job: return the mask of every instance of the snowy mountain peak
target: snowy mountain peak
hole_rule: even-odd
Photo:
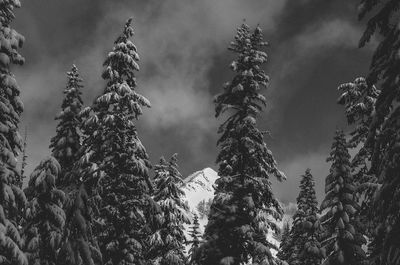
[[[184,180],[184,184],[182,188],[186,195],[185,198],[189,205],[190,211],[194,213],[198,214],[196,207],[202,200],[208,201],[214,197],[214,188],[213,186],[218,176],[217,172],[210,168],[206,168],[196,172],[192,174]]]

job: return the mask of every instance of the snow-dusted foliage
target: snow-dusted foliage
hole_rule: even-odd
[[[289,222],[285,222],[281,230],[280,242],[279,249],[277,256],[281,261],[285,261],[288,260],[292,252],[292,237],[290,236],[290,232],[291,228],[289,224]]]
[[[57,265],[87,265],[102,264],[102,257],[95,237],[92,232],[92,225],[93,215],[88,193],[84,183],[78,185],[70,185],[66,190],[68,194],[67,202],[64,208],[66,209],[66,222],[60,250],[58,254]]]
[[[204,236],[205,242],[199,247],[198,264],[218,264],[225,265],[246,263],[250,261],[255,264],[275,263],[271,253],[271,248],[277,248],[268,241],[266,236],[269,229],[278,230],[274,220],[282,218],[282,210],[280,204],[275,198],[271,189],[270,176],[274,176],[281,180],[285,178],[284,174],[277,169],[276,163],[263,138],[263,132],[256,127],[256,119],[266,102],[265,97],[259,93],[260,89],[267,86],[269,79],[261,67],[267,60],[267,55],[262,49],[267,45],[263,40],[262,30],[258,26],[253,32],[245,23],[238,29],[234,40],[228,48],[238,56],[230,66],[236,74],[232,81],[225,84],[223,92],[215,97],[217,118],[226,112],[229,116],[219,129],[221,136],[218,142],[221,150],[217,158],[220,178],[216,182],[216,190]]]
[[[64,192],[58,189],[55,184],[57,179],[61,172],[61,167],[54,157],[49,157],[41,162],[39,166],[31,174],[28,187],[25,191],[31,199],[28,206],[26,215],[27,221],[26,227],[24,228],[26,240],[25,245],[25,249],[28,254],[29,264],[36,265],[57,265],[57,255],[60,245],[66,217],[63,209],[63,205],[65,200],[65,196]]]
[[[71,170],[73,165],[77,158],[78,150],[80,149],[81,143],[79,131],[80,123],[80,119],[79,114],[82,108],[83,102],[81,96],[82,80],[79,75],[77,67],[73,64],[71,71],[67,72],[67,85],[63,92],[65,96],[61,105],[62,111],[55,117],[59,122],[56,131],[56,135],[51,140],[50,148],[52,149],[52,154],[59,162],[64,173],[60,178]],[[59,182],[63,184],[63,179],[59,179]]]
[[[358,148],[351,162],[351,172],[354,177],[358,202],[361,207],[357,213],[355,218],[363,232],[370,238],[373,238],[376,225],[371,217],[371,209],[373,206],[374,195],[378,187],[377,183],[377,179],[375,175],[371,173],[371,155],[372,149],[364,146],[375,111],[375,104],[380,92],[374,85],[368,85],[366,79],[360,77],[351,82],[340,85],[337,89],[342,93],[338,100],[339,104],[344,105],[346,118],[349,125],[353,127],[348,142],[350,148]]]
[[[22,140],[18,131],[20,116],[23,110],[23,106],[20,96],[19,88],[13,75],[10,70],[11,64],[23,64],[24,59],[18,52],[18,48],[22,47],[25,38],[9,26],[14,18],[14,9],[20,7],[19,0],[3,0],[0,6],[0,264],[13,265],[25,265],[29,263],[26,256],[22,251],[23,240],[20,233],[19,222],[21,218],[22,211],[25,207],[26,203],[26,199],[24,194],[19,187],[21,178],[20,172],[17,168],[17,162],[16,158],[22,146]]]
[[[194,214],[193,221],[189,229],[189,235],[190,239],[187,244],[190,244],[189,252],[189,256],[190,264],[194,265],[195,264],[196,264],[194,255],[195,255],[198,248],[201,240],[202,234],[200,230],[199,218],[197,214]]]
[[[328,265],[344,264],[349,265],[355,265],[362,264],[366,257],[362,245],[366,243],[365,239],[359,231],[359,227],[355,224],[354,217],[357,210],[359,208],[354,195],[355,189],[354,181],[351,172],[350,156],[348,152],[346,140],[343,131],[337,131],[335,135],[331,153],[327,160],[332,163],[329,174],[326,179],[325,189],[326,195],[321,205],[321,210],[324,214],[321,218],[321,223],[324,229],[322,237],[322,244],[326,251],[327,257],[323,264]]]
[[[182,199],[184,193],[181,188],[183,183],[181,174],[179,173],[177,163],[177,156],[175,153],[167,164],[164,158],[161,158],[159,165],[155,166],[156,175],[154,180],[156,187],[154,196],[154,200],[158,203],[162,211],[163,219],[160,226],[150,238],[149,247],[150,245],[150,251],[155,258],[155,264],[166,265],[184,265],[186,261],[184,246],[186,239],[184,233],[184,224],[189,224],[190,222],[188,215],[188,207]]]
[[[353,148],[357,147],[360,143],[364,143],[368,135],[370,125],[372,121],[372,116],[375,112],[375,106],[376,100],[379,94],[379,90],[373,85],[368,85],[365,78],[359,77],[352,82],[346,83],[339,86],[338,89],[341,93],[337,103],[345,106],[345,113],[347,121],[349,125],[354,125],[354,130],[350,133],[351,137],[349,141],[349,147]]]
[[[374,200],[370,208],[369,217],[377,227],[371,235],[372,242],[369,249],[369,260],[372,265],[389,265],[400,264],[400,244],[398,240],[400,236],[400,222],[398,201],[400,188],[399,179],[399,158],[400,154],[398,132],[399,128],[400,74],[399,70],[400,64],[400,58],[398,54],[400,47],[400,30],[398,26],[400,22],[399,10],[400,6],[400,1],[394,0],[375,1],[371,0],[361,0],[359,7],[359,19],[368,18],[367,26],[360,41],[360,46],[364,46],[376,32],[379,36],[379,43],[373,55],[370,70],[367,79],[368,84],[379,84],[380,93],[377,99],[365,146],[371,152],[371,166],[369,174],[376,176],[377,191],[374,195]]]
[[[96,98],[92,106],[83,110],[82,114],[85,118],[82,127],[84,135],[83,146],[84,154],[78,163],[81,177],[88,192],[89,197],[98,210],[97,218],[100,225],[96,230],[104,264],[133,264],[137,265],[146,263],[144,256],[146,240],[149,233],[147,223],[147,213],[157,207],[150,195],[152,189],[149,174],[150,163],[146,151],[139,138],[135,125],[135,121],[142,112],[142,107],[150,107],[150,102],[144,97],[135,91],[136,85],[135,72],[139,70],[137,62],[139,58],[136,47],[130,39],[133,35],[130,18],[125,25],[123,32],[116,40],[114,48],[108,55],[104,63],[105,68],[102,76],[107,82],[104,92]]]
[[[297,210],[293,218],[293,224],[289,235],[280,249],[281,253],[278,257],[283,260],[287,261],[288,264],[295,265],[319,265],[322,259],[325,255],[325,251],[319,242],[319,236],[321,232],[320,223],[317,215],[319,211],[314,187],[315,185],[310,169],[307,169],[300,182],[300,192],[297,198]]]

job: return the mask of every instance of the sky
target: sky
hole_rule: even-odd
[[[357,1],[283,0],[72,0],[65,1],[35,0],[22,2],[22,7],[16,11],[16,18],[12,26],[27,39],[21,51],[26,60],[26,65],[13,67],[25,106],[21,127],[21,132],[26,126],[28,133],[28,174],[43,159],[50,154],[48,146],[55,133],[56,123],[54,117],[60,110],[66,79],[66,72],[76,63],[84,82],[83,95],[85,105],[90,105],[96,96],[102,93],[106,83],[101,79],[102,64],[128,18],[132,16],[135,33],[133,41],[138,48],[140,57],[140,70],[137,74],[138,91],[152,102],[152,107],[145,110],[137,123],[139,135],[148,152],[153,163],[157,163],[161,155],[168,157],[177,152],[183,177],[206,167],[217,169],[215,161],[218,151],[216,144],[218,126],[222,121],[214,118],[213,96],[222,90],[222,84],[234,78],[229,66],[234,57],[227,49],[235,34],[236,29],[244,21],[253,28],[258,25],[263,29],[265,39],[270,44],[267,50],[269,57],[265,70],[271,79],[269,88],[263,92],[267,96],[268,106],[257,121],[261,130],[269,130],[272,136],[265,139],[280,168],[288,177],[287,181],[273,184],[274,193],[283,203],[296,201],[300,176],[307,168],[311,168],[316,181],[317,198],[323,198],[324,179],[328,175],[330,165],[326,162],[335,130],[340,129],[349,130],[345,122],[343,108],[335,103],[338,96],[337,86],[367,74],[375,43],[358,50],[357,45],[365,24],[356,20]]]

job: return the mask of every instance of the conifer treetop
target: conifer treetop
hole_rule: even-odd
[[[338,99],[338,103],[344,106],[346,118],[349,125],[355,125],[354,130],[350,133],[351,137],[349,141],[350,147],[353,148],[357,147],[360,143],[364,143],[368,135],[370,125],[372,121],[372,116],[375,111],[375,104],[380,92],[374,85],[369,85],[364,77],[360,77],[351,82],[345,83],[339,86],[338,90],[342,93]]]
[[[230,44],[229,49],[238,56],[232,63],[231,68],[235,74],[231,82],[226,83],[223,88],[223,92],[215,97],[215,103],[216,117],[220,117],[225,113],[227,117],[218,130],[221,135],[217,143],[221,150],[216,161],[219,167],[215,193],[204,235],[204,243],[200,246],[198,260],[199,264],[236,264],[245,263],[252,259],[253,263],[274,262],[270,249],[277,247],[267,240],[267,235],[271,230],[276,232],[279,230],[274,220],[281,219],[283,212],[281,206],[272,193],[270,176],[275,176],[279,181],[285,178],[283,173],[277,169],[277,165],[263,138],[264,133],[256,127],[256,118],[266,104],[266,98],[258,91],[267,86],[269,79],[261,66],[267,62],[267,55],[262,49],[267,45],[263,40],[262,30],[258,27],[251,31],[248,25],[244,24],[238,28],[234,41]]]
[[[80,132],[79,128],[80,128],[81,119],[79,115],[83,106],[83,102],[81,97],[82,93],[81,90],[83,86],[82,81],[79,74],[78,69],[75,65],[72,65],[71,71],[67,72],[67,84],[63,92],[65,95],[61,106],[62,110],[54,119],[59,120],[59,124],[57,125],[56,134],[51,140],[50,148],[52,149],[52,154],[59,162],[64,172],[67,173],[72,168],[73,164],[77,159],[76,157],[81,146]]]
[[[364,237],[359,233],[358,228],[354,222],[354,216],[359,207],[354,196],[355,187],[351,173],[350,156],[348,152],[346,140],[343,131],[338,130],[335,135],[331,153],[327,160],[332,163],[329,174],[326,179],[325,189],[326,195],[321,205],[321,211],[326,212],[321,219],[321,223],[325,229],[322,244],[326,249],[328,257],[324,264],[338,264],[359,265],[366,258],[365,253],[361,246],[366,243]]]
[[[162,265],[181,265],[185,264],[184,243],[186,242],[186,238],[184,234],[184,229],[183,225],[191,223],[188,217],[188,207],[182,199],[184,195],[184,191],[180,188],[183,183],[177,164],[177,154],[174,154],[170,159],[169,163],[162,157],[159,164],[155,166],[155,173],[156,171],[155,182],[156,186],[155,190],[154,199],[160,207],[163,215],[163,221],[154,234],[150,236],[150,256],[157,262]]]

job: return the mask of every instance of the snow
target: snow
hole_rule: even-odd
[[[189,209],[191,214],[190,218],[192,223],[193,219],[195,213],[199,216],[200,231],[203,233],[208,220],[206,216],[200,218],[201,214],[197,211],[197,205],[203,200],[207,201],[214,198],[214,188],[213,186],[218,176],[217,172],[210,168],[206,168],[192,174],[185,179],[182,189],[185,193],[184,201],[188,203]],[[185,226],[187,232],[189,227],[190,225]],[[186,236],[188,237],[187,233],[186,232]]]

